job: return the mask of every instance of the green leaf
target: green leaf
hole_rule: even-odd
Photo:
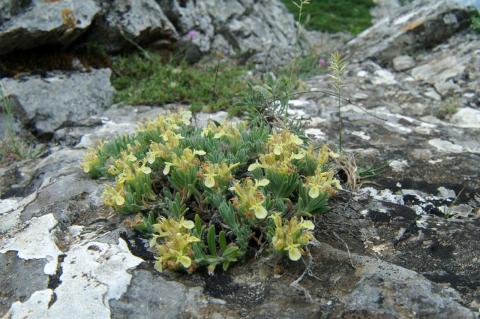
[[[221,251],[224,252],[227,248],[227,243],[225,233],[223,230],[219,233],[219,242]]]
[[[203,234],[203,230],[204,228],[203,223],[199,215],[197,214],[196,214],[194,219],[195,227],[195,233],[196,237],[201,238]]]
[[[216,234],[214,225],[211,225],[208,231],[207,240],[209,250],[211,255],[216,256],[217,256],[217,252],[215,238]]]

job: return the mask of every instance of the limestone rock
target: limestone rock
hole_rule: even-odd
[[[393,66],[396,71],[404,71],[409,69],[415,66],[415,62],[410,56],[406,55],[400,55],[402,56],[398,56],[393,59]]]
[[[94,0],[51,1],[37,0],[3,0],[1,4],[0,15],[0,55],[22,49],[29,49],[47,45],[53,45],[64,47],[70,44],[86,31],[96,17],[100,10]]]
[[[218,51],[224,54],[231,56],[239,53],[243,54],[245,59],[251,59],[256,62],[274,65],[284,62],[298,52],[298,44],[297,33],[294,18],[279,1],[271,0],[260,1],[246,0],[236,0],[225,2],[210,0],[200,1],[186,0],[188,1],[171,0],[159,2],[166,14],[176,27],[179,34],[183,35],[186,43],[197,47],[200,52]]]
[[[110,83],[111,70],[107,69],[101,69],[86,73],[73,72],[69,73],[50,73],[46,77],[34,76],[28,76],[21,80],[7,79],[0,80],[5,87],[8,95],[15,97],[28,122],[37,136],[48,138],[59,128],[77,125],[79,121],[99,112],[110,106],[114,90]]]
[[[406,54],[411,55],[418,51],[431,48],[445,41],[454,34],[469,27],[470,21],[468,8],[453,1],[449,0],[443,0],[439,1],[428,1],[420,4],[415,2],[410,6],[408,11],[401,11],[403,14],[393,17],[386,17],[378,22],[373,26],[348,43],[349,50],[355,53],[353,55],[357,60],[372,58],[385,65],[390,65],[396,56]]]
[[[467,108],[463,108],[458,111],[457,113],[452,116],[451,121],[452,122],[461,127],[474,128],[480,128],[480,110],[475,109],[468,107]]]
[[[174,27],[165,15],[159,4],[153,0],[122,0],[106,1],[96,0],[98,4],[102,9],[102,19],[99,19],[90,31],[87,41],[94,43],[102,47],[108,52],[117,52],[123,49],[133,47],[132,42],[142,46],[161,46],[168,47],[178,40],[178,35]]]

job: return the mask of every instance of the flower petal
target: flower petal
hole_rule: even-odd
[[[310,197],[314,199],[318,197],[320,192],[319,187],[315,185],[313,186],[311,186],[308,194]]]
[[[182,223],[181,223],[184,228],[189,229],[193,229],[195,226],[193,221],[189,220],[183,220]]]
[[[306,221],[302,221],[300,225],[305,229],[312,230],[315,228],[315,227],[312,221],[308,220],[304,220]]]
[[[267,217],[268,213],[266,209],[261,205],[257,205],[253,207],[253,209],[255,213],[255,217],[258,219],[265,219]]]
[[[269,185],[270,181],[267,179],[262,179],[257,181],[257,186],[261,186],[263,187]]]
[[[157,271],[162,272],[163,272],[163,266],[162,262],[163,262],[161,258],[159,259],[155,262],[154,267]]]
[[[191,259],[189,257],[185,256],[179,256],[177,259],[177,263],[183,264],[181,265],[185,268],[189,268],[191,265]]]
[[[215,180],[213,175],[210,175],[206,176],[206,177],[204,181],[204,185],[209,188],[213,188],[215,185]]]
[[[170,171],[170,169],[172,165],[172,163],[166,162],[165,165],[165,169],[164,167],[163,173],[164,175],[168,175]]]
[[[298,261],[301,257],[301,253],[299,248],[293,246],[289,246],[288,249],[288,251],[289,259],[293,261]]]
[[[258,162],[258,161],[254,163],[249,165],[248,170],[250,172],[251,172],[259,168],[261,168],[261,166]]]

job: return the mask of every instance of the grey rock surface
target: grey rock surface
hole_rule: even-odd
[[[64,47],[70,44],[85,32],[92,23],[94,19],[100,11],[95,1],[91,0],[55,1],[33,0],[3,0],[1,4],[0,15],[0,55],[22,49],[30,49],[47,45],[52,45]]]
[[[463,176],[473,176],[477,157],[466,152],[442,155],[431,148],[429,155],[409,155],[408,144],[380,140],[388,137],[388,131],[377,131],[375,119],[354,109],[346,111],[348,131],[362,129],[354,125],[370,126],[371,130],[347,137],[347,148],[362,143],[366,154],[388,158],[401,154],[407,156],[376,180],[380,189],[363,187],[353,195],[343,193],[331,203],[334,210],[317,219],[315,235],[318,241],[305,262],[309,269],[303,280],[296,281],[305,270],[304,266],[287,262],[282,264],[283,275],[275,275],[272,261],[267,259],[251,260],[234,267],[228,272],[209,276],[200,272],[195,275],[160,273],[153,269],[153,258],[137,238],[121,225],[122,217],[103,207],[101,197],[104,182],[92,180],[79,170],[79,162],[88,147],[94,145],[95,140],[130,131],[139,121],[163,113],[164,109],[148,107],[114,107],[103,114],[96,126],[83,126],[64,131],[64,135],[89,136],[70,145],[51,148],[47,157],[22,163],[15,163],[7,170],[12,177],[1,181],[1,185],[9,187],[8,196],[0,201],[0,216],[2,238],[0,242],[0,260],[14,260],[27,264],[37,261],[41,264],[30,276],[38,284],[30,289],[12,288],[5,294],[0,314],[18,318],[61,318],[72,311],[72,297],[78,304],[90,306],[74,307],[77,318],[157,318],[160,312],[164,318],[270,318],[347,317],[352,316],[390,318],[432,317],[439,318],[475,318],[474,309],[480,297],[475,289],[480,279],[477,264],[480,251],[477,236],[480,226],[475,207],[480,206],[480,197],[474,197],[478,181],[469,181],[455,204],[461,207],[441,212],[442,207],[449,205],[466,181]],[[416,130],[423,123],[405,116],[397,123],[395,113],[380,113],[388,118],[392,129],[400,140],[411,134],[419,147],[422,140],[426,143],[431,136]],[[444,164],[415,161],[414,157],[435,156],[435,161],[459,161],[464,175],[440,176]],[[312,100],[307,94],[308,103],[292,102],[298,112],[304,110],[312,114],[324,108],[321,101]],[[336,134],[328,129],[329,122],[316,121],[315,127],[325,131],[324,138],[334,142]],[[1,277],[7,287],[17,287],[21,282],[14,283],[11,276]],[[23,268],[17,267],[15,273],[23,277]],[[208,115],[200,114],[200,121]],[[216,113],[213,118],[224,116]]]
[[[469,11],[468,7],[461,5],[454,1],[448,0],[435,1],[414,2],[409,6],[400,11],[400,15],[388,16],[380,20],[374,25],[349,42],[349,49],[353,57],[358,60],[372,58],[384,65],[391,65],[394,58],[399,55],[411,55],[425,48],[430,49],[434,47],[457,32],[468,28],[470,24]]]
[[[114,90],[110,83],[111,72],[108,68],[85,73],[76,72],[68,73],[50,73],[46,77],[34,76],[28,76],[20,80],[7,78],[0,80],[6,91],[7,95],[13,97],[18,101],[18,105],[25,117],[24,121],[30,125],[35,135],[49,138],[58,128],[81,125],[81,121],[92,115],[100,112],[111,105]]]
[[[19,300],[23,301],[27,299],[36,291],[46,289],[49,283],[49,276],[42,272],[46,262],[43,260],[38,260],[34,259],[30,260],[24,260],[18,257],[15,251],[10,251],[5,253],[0,254],[0,269],[2,269],[0,276],[0,284],[2,288],[2,292],[0,294],[0,314],[6,313],[14,302]]]
[[[255,62],[265,64],[278,65],[293,57],[299,51],[297,32],[293,15],[289,13],[283,4],[275,0],[256,1],[250,0],[237,0],[226,2],[221,2],[212,0],[200,1],[183,1],[174,0],[170,1],[160,1],[160,5],[177,29],[178,33],[184,36],[185,45],[193,45],[202,53],[217,51],[230,56],[241,54]]]
[[[396,71],[404,71],[409,69],[415,66],[415,62],[410,56],[406,55],[400,55],[402,56],[398,56],[393,59],[393,66]]]
[[[142,46],[167,46],[178,40],[178,35],[174,27],[165,15],[159,4],[154,0],[147,0],[135,1],[127,0],[103,1],[97,0],[98,5],[102,8],[102,18],[97,21],[90,31],[90,35],[87,41],[102,47],[108,52],[117,52],[123,49],[132,47],[132,43]]]
[[[60,48],[73,47],[88,48],[94,46],[111,53],[133,48],[146,47],[171,51],[175,49],[184,54],[188,61],[197,62],[206,53],[220,53],[230,57],[241,56],[243,61],[249,60],[262,65],[275,66],[286,62],[306,48],[306,43],[299,44],[299,39],[294,17],[279,0],[256,1],[248,0],[216,1],[212,0],[200,1],[121,0],[109,1],[94,0],[80,1],[5,0],[0,12],[0,55],[20,50],[39,48],[48,45]]]

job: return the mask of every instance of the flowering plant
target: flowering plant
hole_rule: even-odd
[[[190,125],[191,112],[181,111],[161,116],[141,125],[134,135],[120,136],[89,151],[81,165],[85,172],[95,178],[103,176],[115,179],[115,184],[105,186],[103,197],[106,205],[121,213],[135,214],[134,221],[129,221],[130,226],[150,239],[150,247],[157,259],[155,266],[160,272],[165,269],[193,271],[202,266],[207,266],[211,274],[219,264],[226,270],[234,262],[245,256],[248,251],[267,244],[274,253],[288,256],[290,260],[299,260],[313,238],[314,223],[307,218],[315,214],[326,212],[328,198],[335,194],[340,185],[330,165],[330,158],[336,156],[326,145],[317,149],[306,140],[286,129],[275,129],[265,122],[257,121],[250,123],[221,123],[210,122],[204,129]]]

